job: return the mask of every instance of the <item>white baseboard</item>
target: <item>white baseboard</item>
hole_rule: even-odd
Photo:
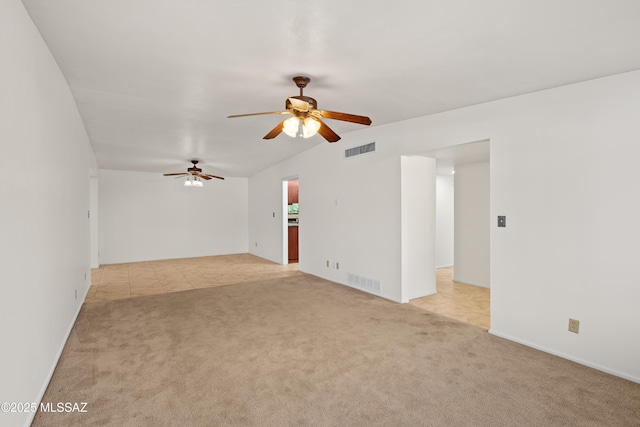
[[[408,297],[407,301],[402,301],[408,303],[409,301],[413,299],[420,298],[428,296],[437,294],[437,291],[432,291],[434,292],[430,292],[426,293]]]
[[[436,269],[443,268],[447,268],[452,267],[455,265],[453,264],[450,264],[446,265],[436,266]]]
[[[493,335],[536,349],[577,363],[589,367],[636,383],[640,383],[640,377],[636,377],[613,369],[578,358],[557,351],[517,338],[511,336],[491,329],[488,332]]]
[[[463,281],[459,280],[454,277],[453,280],[453,281],[458,283],[470,285],[485,288],[490,289],[490,286],[485,284],[476,283],[467,281]]]
[[[81,301],[66,332],[64,339],[60,346],[56,356],[44,383],[41,388],[37,396],[37,399],[33,402],[40,404],[52,377],[69,337],[73,327],[82,308],[90,287],[90,281],[89,284],[85,289],[81,299],[78,301]],[[30,412],[30,414],[24,427],[30,427],[37,412]]]

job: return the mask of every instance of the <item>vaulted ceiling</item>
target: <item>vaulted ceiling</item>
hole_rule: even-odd
[[[315,145],[326,143],[320,136],[296,140],[283,134],[268,142],[261,138],[283,118],[277,115],[227,119],[227,115],[284,109],[285,98],[299,93],[290,78],[301,73],[313,79],[304,93],[317,99],[319,108],[370,116],[374,126],[614,74],[640,69],[640,0],[406,0],[399,2],[384,0],[326,0],[314,2],[283,0],[179,0],[22,0],[71,87],[101,168],[153,172],[179,171],[187,167],[190,159],[199,159],[206,172],[227,176],[248,176]],[[339,135],[359,129],[362,125],[326,120]]]

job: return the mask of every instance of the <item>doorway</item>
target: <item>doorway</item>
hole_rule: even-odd
[[[291,177],[283,180],[282,192],[283,196],[283,264],[295,264],[299,263],[299,226],[300,222],[299,193],[299,179],[296,177]]]
[[[413,300],[412,304],[489,330],[490,323],[490,226],[490,140],[476,142],[449,147],[423,154],[436,159],[436,240],[435,244],[436,260],[436,284],[437,294]]]

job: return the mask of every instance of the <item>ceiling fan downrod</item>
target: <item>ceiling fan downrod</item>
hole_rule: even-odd
[[[293,81],[295,82],[296,86],[300,88],[300,96],[303,96],[303,90],[310,81],[310,77],[300,76],[295,76],[297,77],[293,77]]]

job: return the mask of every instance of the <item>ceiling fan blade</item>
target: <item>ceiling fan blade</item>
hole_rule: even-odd
[[[226,178],[222,177],[209,174],[204,174],[202,175],[206,175],[206,179],[216,178],[217,179],[223,180]]]
[[[188,173],[166,173],[162,175],[166,176],[173,176],[188,175]]]
[[[198,175],[197,173],[197,176],[206,180],[210,180],[211,178],[205,174],[203,174],[199,173]]]
[[[270,112],[252,113],[246,114],[232,115],[226,117],[228,118],[246,117],[249,116],[265,115],[282,114],[292,114],[288,111],[276,111],[274,112]]]
[[[288,100],[292,107],[297,111],[302,112],[306,112],[310,111],[311,107],[311,106],[308,102],[295,98],[288,98]]]
[[[282,132],[284,124],[283,126],[284,121],[282,121],[275,127],[266,135],[262,138],[265,139],[272,139],[279,135]]]
[[[321,125],[318,131],[319,134],[324,137],[327,141],[331,143],[336,142],[341,139],[337,134],[324,123],[321,120],[320,123]]]
[[[312,113],[315,115],[319,115],[320,117],[330,119],[343,121],[355,123],[365,125],[369,125],[372,123],[369,117],[351,114],[345,113],[322,110],[314,110]]]

